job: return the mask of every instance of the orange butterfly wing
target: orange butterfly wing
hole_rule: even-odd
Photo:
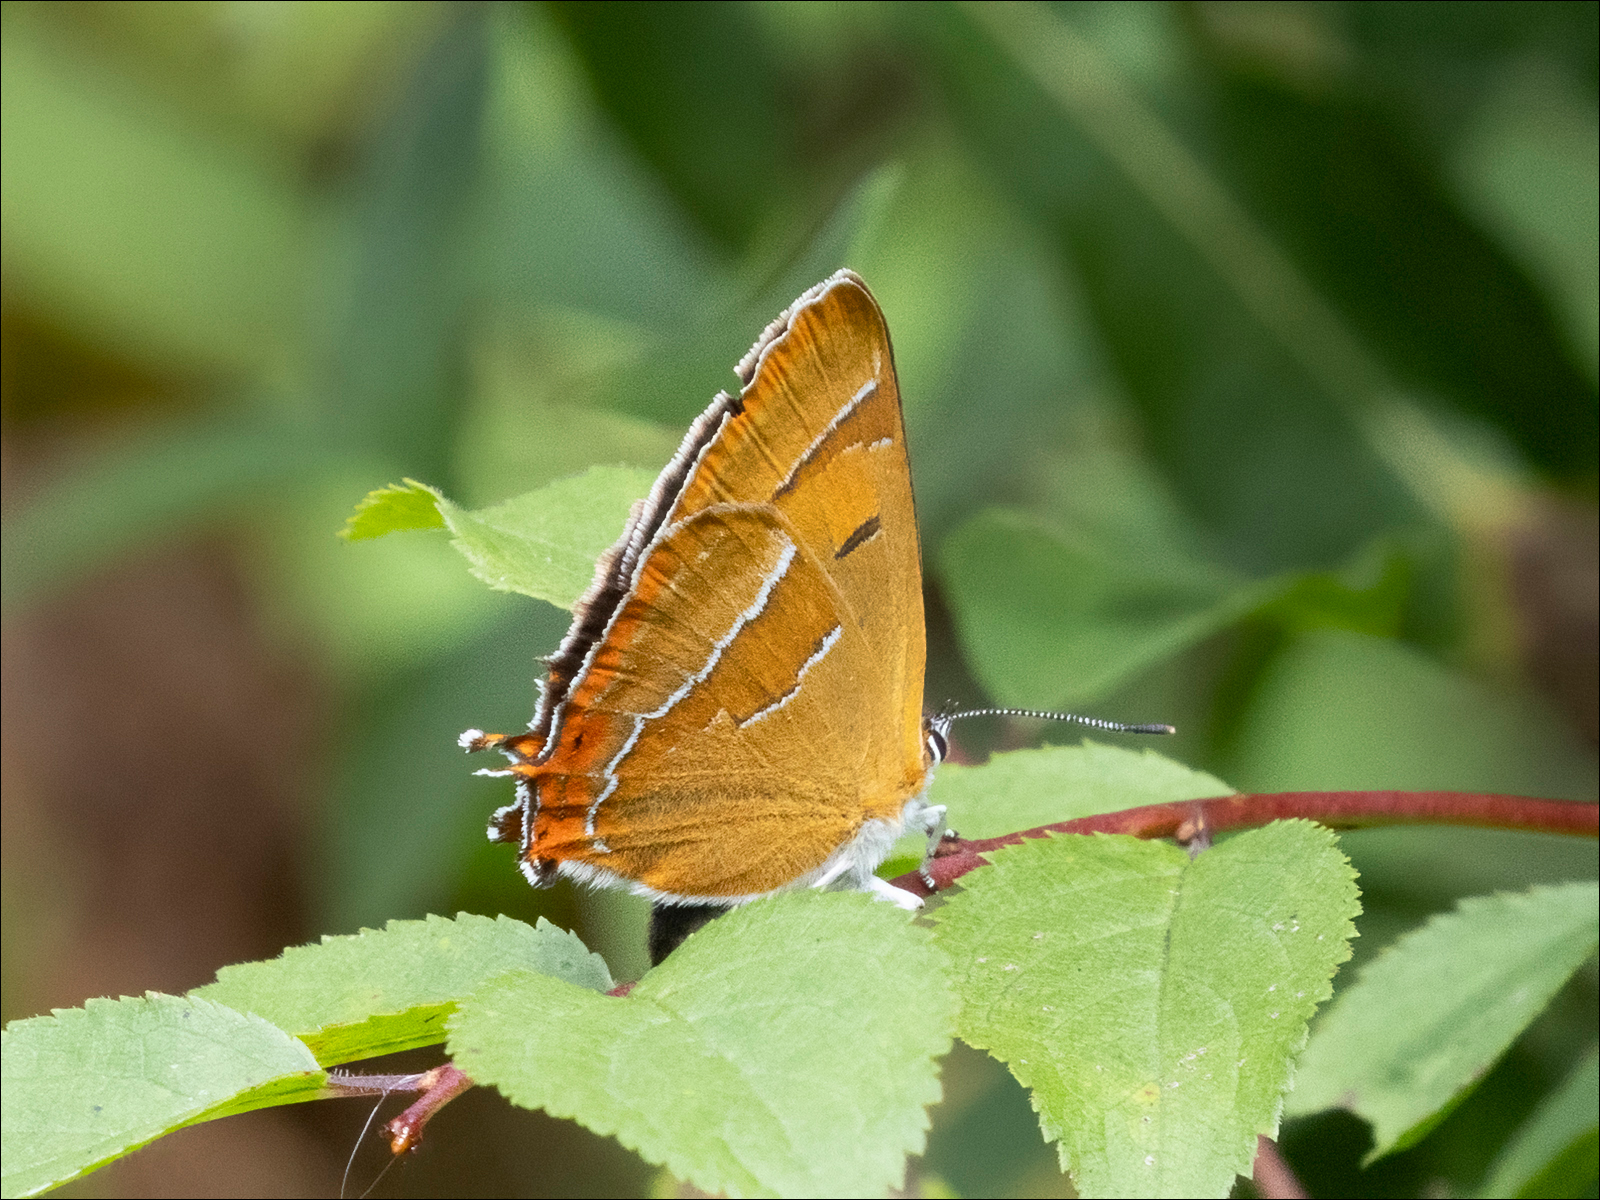
[[[745,384],[737,400],[721,394],[699,419],[612,551],[603,560],[548,679],[531,734],[479,741],[507,749],[524,784],[519,802],[499,812],[490,835],[519,842],[529,878],[546,883],[558,867],[580,878],[629,883],[656,898],[730,901],[758,895],[813,875],[872,821],[896,829],[906,804],[922,791],[928,771],[921,707],[925,655],[919,549],[899,398],[887,328],[875,301],[856,275],[843,271],[804,295],[767,330],[738,367]]]

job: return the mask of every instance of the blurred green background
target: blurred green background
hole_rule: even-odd
[[[467,909],[572,925],[627,979],[642,970],[642,908],[627,898],[530,891],[482,830],[505,784],[472,777],[454,742],[463,727],[518,728],[568,614],[481,587],[437,534],[345,545],[333,534],[366,490],[412,475],[476,506],[603,462],[658,467],[759,330],[797,293],[843,264],[862,272],[887,311],[902,380],[927,572],[930,708],[950,699],[1061,707],[1180,726],[1164,751],[1246,789],[1430,787],[1596,798],[1597,6],[1593,4],[409,4],[17,2],[3,6],[4,1016],[10,1020],[99,995],[189,989],[224,964],[387,919]],[[1593,964],[1462,1108],[1419,1148],[1360,1173],[1364,1127],[1343,1116],[1301,1122],[1284,1144],[1314,1191],[1460,1195],[1594,1033]],[[376,1194],[670,1195],[671,1183],[610,1142],[474,1092],[441,1115],[422,1154],[388,1174]],[[329,1195],[367,1111],[349,1103],[262,1112],[185,1131],[76,1186],[80,1195]],[[1367,892],[1358,958],[1463,894],[1596,874],[1594,847],[1522,835],[1405,829],[1346,838]],[[957,1047],[919,1180],[964,1195],[1067,1195],[1021,1091],[989,1060]],[[1021,723],[965,730],[965,755],[1077,734]],[[358,1192],[383,1160],[370,1144],[356,1162]]]

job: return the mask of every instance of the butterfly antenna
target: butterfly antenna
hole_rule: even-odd
[[[944,734],[955,720],[986,716],[1018,716],[1075,723],[1110,732],[1159,735],[1169,735],[1177,732],[1173,726],[1166,724],[1130,724],[1066,713],[1039,710],[1008,708],[984,708],[975,710],[947,711],[934,718],[933,724]]]
[[[398,1156],[391,1155],[383,1168],[374,1180],[362,1194],[359,1200],[366,1200],[398,1160]]]
[[[340,1198],[346,1197],[350,1175],[356,1156],[365,1140],[382,1105],[391,1093],[389,1088],[385,1087],[371,1111],[361,1132],[352,1148],[341,1182]],[[393,1160],[391,1160],[362,1194],[363,1200],[387,1171]]]

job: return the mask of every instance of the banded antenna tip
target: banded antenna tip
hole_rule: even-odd
[[[1159,723],[1130,724],[1073,714],[1041,710],[1009,708],[986,708],[942,713],[933,719],[934,726],[945,732],[954,721],[973,717],[994,716],[1017,716],[1074,723],[1111,732],[1156,735],[1170,735],[1176,733],[1175,726]]]

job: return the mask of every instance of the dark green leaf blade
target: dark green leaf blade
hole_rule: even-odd
[[[304,1044],[266,1021],[204,999],[150,994],[144,998],[92,999],[85,1007],[11,1023],[3,1035],[4,1155],[3,1191],[6,1196],[34,1195],[93,1170],[180,1126],[253,1109],[314,1098],[326,1079]]]
[[[1376,1141],[1368,1161],[1416,1143],[1446,1115],[1595,949],[1600,930],[1600,888],[1589,882],[1534,888],[1522,893],[1470,898],[1402,938],[1364,969],[1323,1018],[1301,1061],[1288,1111],[1299,1114],[1345,1106],[1372,1123]]]
[[[580,4],[552,4],[549,9],[587,69],[598,101],[671,191],[707,231],[732,246],[743,244],[758,225],[763,204],[801,183],[785,167],[796,136],[797,105],[778,88],[784,70],[761,36],[761,21],[752,12],[716,7],[614,9]],[[725,81],[708,89],[710,79]]]
[[[450,1051],[459,1067],[526,1107],[540,1107],[609,1135],[703,1189],[737,1195],[879,1195],[902,1180],[905,1156],[923,1149],[927,1106],[940,1098],[935,1059],[948,1049],[956,1005],[945,983],[945,963],[930,937],[896,909],[856,894],[782,895],[738,908],[695,934],[625,999],[599,997],[553,980],[518,972],[495,981],[465,1002],[451,1023]]]
[[[1592,801],[1597,796],[1594,753],[1535,701],[1487,687],[1404,642],[1335,629],[1318,629],[1292,638],[1263,673],[1242,719],[1227,773],[1246,790],[1353,789],[1384,788],[1493,792]]]
[[[1299,271],[1234,198],[1170,120],[1165,105],[1151,105],[1115,58],[1079,29],[1088,20],[1049,6],[950,6],[921,8],[957,121],[1013,196],[1056,240],[1063,269],[1081,285],[1122,390],[1139,410],[1144,441],[1187,510],[1213,533],[1209,540],[1220,559],[1256,575],[1341,561],[1395,519],[1411,519],[1409,500],[1352,415],[1376,392],[1376,366]]]
[[[1135,569],[1093,546],[1073,544],[1022,513],[992,509],[969,520],[944,541],[938,561],[960,636],[977,676],[1000,703],[1058,708],[1095,698],[1151,666],[1204,639],[1281,595],[1286,582],[1236,583],[1192,565],[1161,564],[1174,569]]]
[[[489,10],[467,7],[448,11],[423,45],[394,102],[376,111],[365,153],[350,176],[351,200],[343,240],[348,256],[343,269],[326,280],[334,291],[320,333],[325,366],[322,430],[329,439],[369,453],[379,452],[410,474],[449,481],[460,412],[457,400],[467,369],[464,331],[471,284],[462,269],[465,220],[484,178],[482,121],[491,79]]]
[[[323,939],[320,944],[289,948],[277,959],[222,968],[216,981],[191,993],[261,1017],[300,1036],[324,1066],[445,1041],[445,1021],[460,998],[488,979],[514,968],[552,976],[579,988],[605,992],[614,985],[604,963],[574,935],[540,919],[536,928],[503,916],[494,919],[462,913],[452,920],[433,915],[422,921],[391,921],[384,930]]]
[[[1596,1135],[1600,1125],[1600,1054],[1593,1045],[1556,1090],[1546,1097],[1498,1155],[1477,1195],[1484,1197],[1513,1196],[1524,1197],[1584,1195],[1593,1190],[1596,1177]]]
[[[1220,70],[1211,58],[1215,164],[1315,286],[1406,385],[1423,395],[1453,397],[1463,411],[1491,418],[1543,469],[1564,472],[1588,469],[1596,454],[1594,387],[1583,378],[1543,296],[1459,205],[1459,188],[1442,185],[1409,129],[1363,95],[1333,89],[1313,95],[1249,69]]]
[[[1352,872],[1328,831],[1306,822],[1282,822],[1232,838],[1192,861],[1176,846],[1119,837],[1053,837],[1002,850],[935,914],[939,943],[951,954],[963,1003],[959,1035],[1003,1060],[1030,1089],[1046,1138],[1060,1141],[1061,1160],[1082,1195],[1221,1196],[1252,1166],[1257,1134],[1275,1132],[1292,1056],[1304,1043],[1308,1020],[1344,959],[1359,907]]]

